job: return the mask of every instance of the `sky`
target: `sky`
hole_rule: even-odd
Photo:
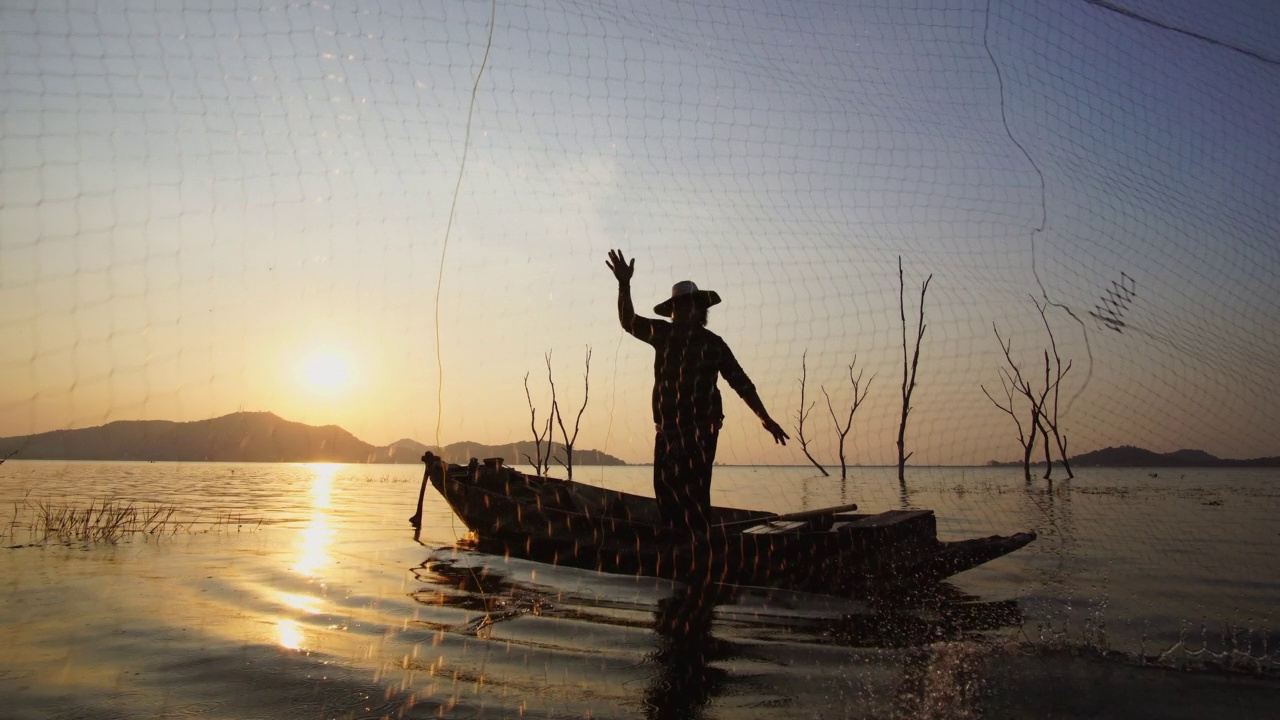
[[[508,442],[532,437],[524,379],[541,420],[550,408],[545,359],[550,354],[559,402],[570,420],[583,401],[585,351],[592,350],[579,446],[600,449],[635,463],[651,458],[652,349],[624,334],[616,321],[616,284],[603,262],[612,247],[637,259],[633,296],[644,314],[684,278],[721,294],[708,326],[727,340],[777,421],[794,431],[804,357],[810,451],[831,465],[836,439],[822,389],[842,419],[851,396],[849,364],[873,380],[847,440],[850,463],[893,464],[902,397],[898,259],[912,338],[926,277],[925,330],[907,434],[913,464],[978,464],[1020,456],[1015,426],[982,392],[1000,395],[998,328],[1016,362],[1040,383],[1048,337],[1034,303],[1040,301],[1065,364],[1058,418],[1073,454],[1112,445],[1202,449],[1224,457],[1280,456],[1280,206],[1280,9],[1268,2],[1118,4],[1126,13],[1085,1],[926,0],[913,5],[803,2],[218,2],[196,11],[175,2],[4,2],[0,8],[0,437],[138,419],[198,420],[241,410],[267,410],[303,423],[340,425],[367,442]],[[804,464],[796,442],[779,448],[728,388],[720,462]]]

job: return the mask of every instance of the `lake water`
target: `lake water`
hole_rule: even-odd
[[[936,510],[942,540],[1037,530],[1035,544],[956,578],[923,606],[886,611],[832,598],[729,588],[710,601],[689,598],[678,585],[651,579],[599,575],[453,549],[466,530],[431,488],[420,535],[409,527],[422,473],[418,466],[5,462],[0,470],[0,716],[18,718],[743,717],[1273,717],[1280,704],[1280,473],[1274,470],[1088,469],[1072,480],[1022,482],[1019,469],[909,468],[907,492],[901,493],[893,468],[855,469],[846,483],[803,468],[717,468],[714,502],[783,512],[856,501],[865,512],[912,506]],[[179,508],[154,534],[85,539],[69,526],[61,536],[43,532],[60,512],[105,500]],[[578,468],[576,479],[646,493],[650,468]]]

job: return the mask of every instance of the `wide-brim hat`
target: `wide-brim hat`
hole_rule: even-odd
[[[677,302],[690,301],[704,308],[712,306],[722,302],[719,296],[715,291],[699,290],[694,282],[686,280],[678,282],[673,286],[671,298],[660,303],[654,307],[654,312],[660,316],[671,317],[674,306]]]

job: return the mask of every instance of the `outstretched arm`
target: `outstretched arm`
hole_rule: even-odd
[[[761,421],[766,431],[770,433],[778,444],[785,445],[789,436],[785,431],[768,413],[758,395],[752,387],[751,393],[742,396],[744,400]]]
[[[730,352],[721,369],[721,374],[735,391],[762,422],[764,428],[772,435],[776,442],[785,446],[786,440],[790,437],[781,426],[771,418],[763,404],[754,385]]]

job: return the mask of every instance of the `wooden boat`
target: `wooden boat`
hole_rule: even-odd
[[[705,581],[852,596],[892,594],[927,586],[1021,548],[1037,538],[1034,532],[947,542],[937,540],[935,516],[931,510],[896,510],[872,514],[858,514],[853,505],[782,515],[768,512],[720,507],[712,508],[712,529],[697,534],[667,527],[660,519],[655,499],[559,479],[533,476],[503,465],[502,459],[474,460],[467,466],[449,464],[429,452],[422,457],[426,467],[414,525],[419,526],[426,483],[436,488],[470,531],[477,549],[542,562],[601,571],[692,581]]]

